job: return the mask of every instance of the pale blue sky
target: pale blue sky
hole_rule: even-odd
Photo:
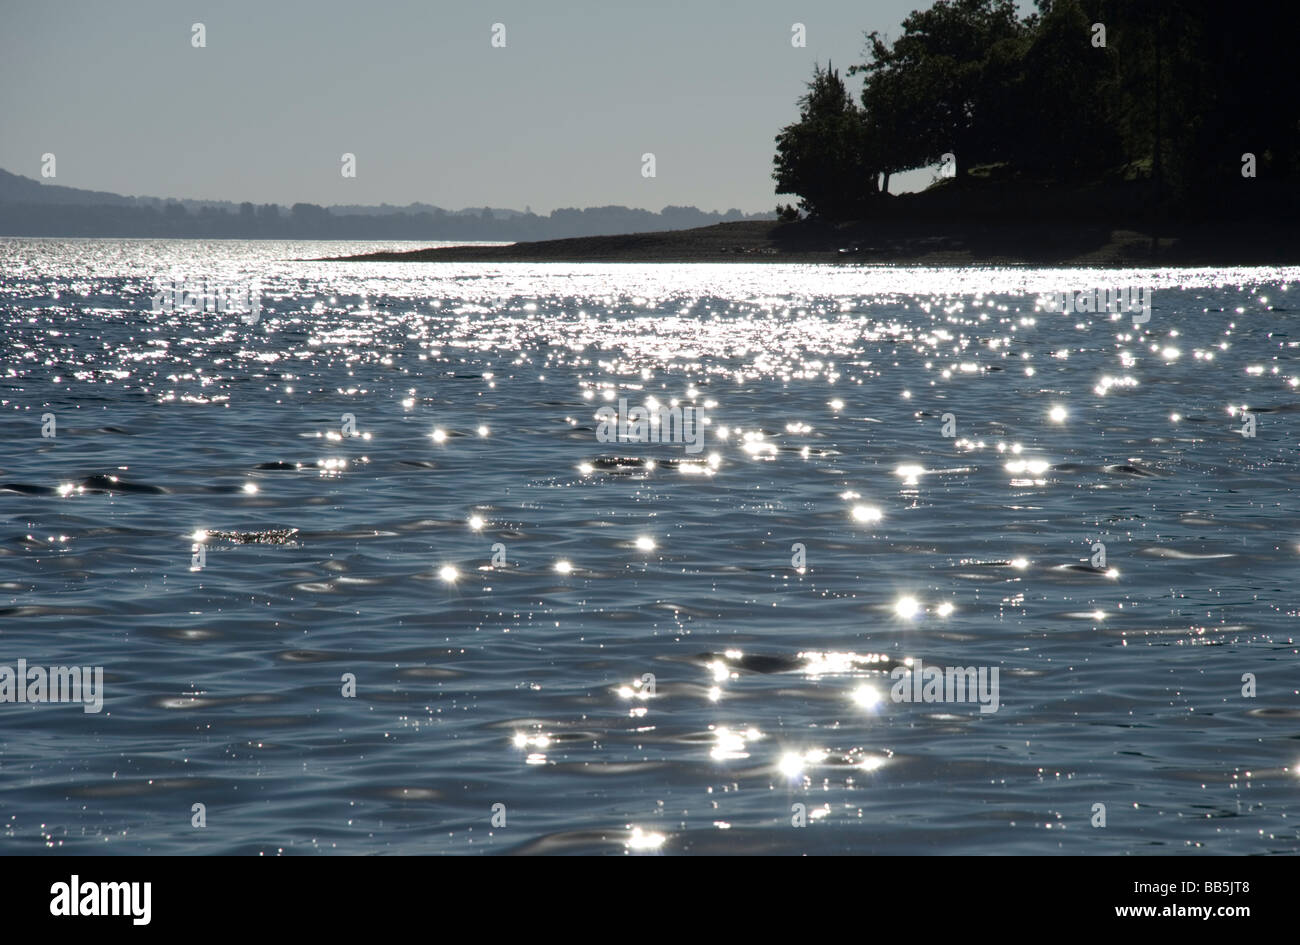
[[[657,0],[637,4],[620,0],[451,0],[321,0],[317,2],[129,0],[118,2],[0,0],[0,168],[39,179],[42,153],[57,155],[57,184],[130,194],[289,203],[431,203],[455,209],[484,204],[546,212],[556,207],[620,204],[658,209],[667,204],[768,211],[777,202],[770,175],[774,135],[797,116],[796,102],[816,60],[843,67],[862,60],[863,32],[876,28],[896,37],[903,16],[930,0]],[[357,178],[340,176],[340,155],[356,153]],[[656,154],[657,178],[641,177],[641,154]],[[205,23],[207,47],[191,47],[191,23]],[[807,48],[791,47],[791,25],[806,24]],[[506,48],[490,46],[492,23],[506,24]]]

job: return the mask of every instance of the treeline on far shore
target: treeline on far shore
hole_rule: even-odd
[[[580,209],[558,209],[546,215],[527,213],[494,214],[490,209],[474,213],[450,213],[443,211],[340,213],[318,205],[296,204],[291,207],[245,204],[233,212],[211,206],[188,209],[177,201],[162,206],[15,202],[0,204],[0,236],[277,239],[522,241],[698,227],[723,222],[770,218],[771,214],[745,214],[737,209],[715,214],[692,207],[666,207],[660,212],[615,206]]]

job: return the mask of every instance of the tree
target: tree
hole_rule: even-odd
[[[876,173],[868,163],[866,129],[862,112],[854,102],[838,72],[829,63],[825,70],[816,66],[806,94],[800,100],[800,120],[786,127],[778,134],[773,176],[778,194],[794,194],[800,197],[800,206],[810,216],[828,219],[850,218],[862,214],[876,191]]]
[[[1212,218],[1241,215],[1291,219],[1300,211],[1300,96],[1296,96],[1291,46],[1300,30],[1300,4],[1278,4],[1258,11],[1224,0],[1035,0],[1036,11],[1021,20],[1015,0],[937,0],[930,8],[910,13],[893,42],[874,32],[867,34],[866,62],[847,71],[864,77],[859,108],[832,67],[816,68],[797,122],[781,130],[774,163],[778,194],[797,193],[809,215],[829,219],[867,216],[893,173],[935,164],[952,151],[959,178],[983,165],[984,173],[1033,178],[1028,194],[1109,183],[1095,195],[1111,201],[1109,213]],[[1091,196],[1079,195],[1078,207],[1089,211]],[[1026,196],[1031,211],[1037,198]]]
[[[1008,80],[1016,86],[1009,96],[1012,106],[1003,113],[1000,133],[1015,142],[1007,156],[1023,171],[1064,181],[1094,179],[1127,162],[1113,113],[1117,95],[1117,60],[1114,43],[1126,39],[1116,33],[1112,19],[1106,47],[1093,46],[1091,24],[1095,22],[1076,0],[1040,0],[1040,16],[1031,21],[1032,31],[1018,58],[1018,67],[1008,68]],[[1035,107],[1036,103],[1050,103],[1050,107]]]
[[[849,69],[850,74],[865,74],[863,101],[867,123],[878,142],[879,160],[890,172],[937,163],[945,152],[955,153],[959,176],[972,165],[998,159],[1013,144],[1002,131],[998,117],[1010,107],[1009,64],[1017,60],[1029,27],[1018,19],[1014,0],[938,0],[931,9],[913,12],[903,22],[903,34],[891,45],[875,31],[867,35],[869,62]]]

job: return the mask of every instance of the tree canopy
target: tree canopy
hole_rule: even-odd
[[[959,179],[973,168],[997,166],[1015,178],[1064,187],[1144,180],[1162,207],[1188,215],[1230,207],[1252,191],[1242,189],[1244,154],[1254,154],[1257,177],[1295,185],[1300,171],[1300,103],[1288,48],[1300,25],[1296,4],[1248,8],[1221,0],[1037,0],[1034,11],[1021,18],[1014,0],[940,0],[908,16],[893,41],[876,32],[866,34],[865,61],[846,70],[863,82],[856,96],[833,68],[816,66],[797,120],[778,133],[774,172],[777,194],[796,194],[807,215],[829,219],[869,217],[884,197],[890,173],[937,164],[943,154],[954,153]]]
[[[775,175],[778,193],[792,193],[800,195],[802,209],[811,214],[830,217],[864,212],[866,198],[876,192],[869,168],[871,161],[867,147],[867,132],[861,109],[855,104],[845,82],[829,63],[825,70],[816,67],[807,92],[800,100],[800,120],[784,129],[778,136]]]

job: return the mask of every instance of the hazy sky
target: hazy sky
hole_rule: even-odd
[[[862,61],[863,33],[875,28],[896,37],[903,16],[931,0],[649,0],[640,4],[615,0],[322,0],[290,3],[272,0],[71,2],[67,0],[0,0],[0,168],[39,179],[42,153],[56,154],[58,184],[130,194],[283,203],[431,203],[454,209],[487,205],[547,212],[555,207],[618,204],[658,209],[669,203],[716,209],[770,210],[776,202],[771,175],[774,135],[797,116],[796,102],[816,60],[843,66]],[[356,179],[340,174],[343,152],[356,154]],[[806,24],[807,48],[791,46],[793,23]],[[206,49],[191,46],[192,23],[206,27]],[[654,153],[657,177],[643,178],[641,156]],[[505,24],[505,49],[490,45],[494,23]]]

